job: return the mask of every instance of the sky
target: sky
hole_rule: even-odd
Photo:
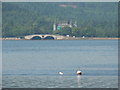
[[[0,0],[0,1],[5,2],[119,2],[120,0]]]

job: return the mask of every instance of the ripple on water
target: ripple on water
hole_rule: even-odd
[[[6,76],[8,77],[4,76],[3,77],[3,88],[14,88],[12,87],[19,88],[118,88],[118,80],[117,76],[78,76],[80,77],[76,76]]]

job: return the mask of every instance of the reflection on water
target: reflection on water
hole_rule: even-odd
[[[3,82],[3,87],[18,87],[33,88],[31,87],[39,88],[43,88],[47,87],[47,88],[51,87],[56,88],[79,88],[86,87],[84,88],[103,87],[117,87],[117,79],[118,71],[117,73],[118,57],[118,41],[116,40],[52,40],[54,41],[48,40],[34,40],[36,41],[30,40],[22,40],[18,41],[3,41],[3,77],[4,75]],[[82,72],[84,72],[82,76],[77,76],[76,77],[75,72],[79,67]],[[63,76],[59,76],[58,71],[61,71],[65,73]],[[92,77],[89,76],[94,76]]]
[[[81,86],[81,81],[80,83],[81,77],[80,75],[77,75],[77,80],[78,88],[82,87]]]
[[[118,86],[118,78],[115,76],[3,76],[2,84],[3,88],[9,88],[13,87],[24,88],[117,88]]]

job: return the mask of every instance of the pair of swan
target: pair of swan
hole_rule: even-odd
[[[76,73],[78,75],[82,75],[82,73],[79,69]],[[63,75],[65,73],[61,72],[58,72],[58,74]]]

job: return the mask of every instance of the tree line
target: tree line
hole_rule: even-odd
[[[72,3],[66,2],[57,3],[41,2],[37,3],[33,2],[3,2],[2,7],[2,31],[3,37],[21,37],[26,35],[37,34],[52,34],[67,35],[79,37],[83,36],[90,37],[118,37],[117,14],[118,16],[117,6],[117,2],[111,2],[87,3],[81,3],[83,2],[78,3],[70,2]],[[72,27],[74,28],[66,27],[62,28],[61,30],[53,31],[53,25],[55,21],[64,21],[66,20],[77,21],[77,23],[78,27]]]

